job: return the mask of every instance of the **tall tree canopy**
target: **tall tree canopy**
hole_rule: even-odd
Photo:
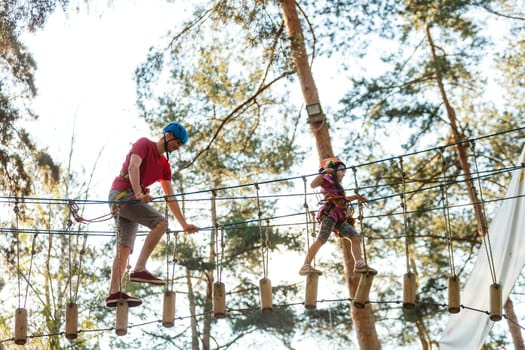
[[[47,18],[58,5],[66,6],[67,0],[50,0],[22,4],[15,1],[4,1],[0,8],[0,67],[2,74],[0,80],[0,133],[2,141],[0,148],[0,174],[5,181],[0,182],[0,189],[7,191],[12,195],[28,195],[31,191],[31,186],[35,172],[40,168],[43,172],[43,178],[58,181],[58,170],[51,156],[34,144],[34,140],[21,125],[20,121],[36,120],[37,116],[32,113],[29,104],[37,92],[33,77],[36,64],[28,50],[19,39],[21,32],[25,30],[33,31],[43,26]]]
[[[476,181],[481,173],[491,174],[475,182],[483,192],[488,216],[495,210],[523,144],[523,86],[525,47],[523,41],[524,6],[518,1],[335,1],[300,1],[296,2],[314,75],[329,69],[337,77],[329,86],[318,85],[337,154],[350,166],[344,183],[349,192],[358,190],[371,200],[358,224],[370,262],[380,270],[372,289],[374,313],[380,341],[384,347],[406,347],[418,343],[425,349],[437,341],[447,315],[441,304],[451,267],[448,247],[452,242],[456,255],[456,272],[464,281],[480,245],[463,167],[452,148],[435,147],[485,135],[495,136],[464,145]],[[238,344],[272,341],[289,348],[298,347],[304,338],[335,348],[355,348],[347,300],[309,312],[287,302],[303,299],[303,285],[289,283],[273,286],[275,310],[271,317],[258,311],[258,280],[261,276],[261,251],[286,255],[286,273],[295,275],[301,261],[305,224],[282,227],[260,219],[279,215],[293,180],[287,180],[305,155],[309,138],[290,51],[290,44],[278,2],[262,0],[193,2],[193,10],[184,23],[175,23],[163,46],[153,47],[135,73],[139,111],[154,131],[176,120],[187,126],[192,140],[184,155],[171,155],[175,181],[186,214],[204,222],[200,236],[178,236],[176,252],[173,234],[157,253],[158,261],[176,260],[177,312],[190,318],[178,320],[173,331],[146,328],[125,337],[111,337],[112,346],[122,348],[233,348]],[[37,66],[18,38],[21,31],[41,28],[56,6],[67,6],[67,1],[44,1],[18,5],[8,2],[1,10],[1,54],[0,103],[2,143],[0,150],[2,190],[11,195],[29,195],[33,186],[50,195],[67,196],[71,190],[57,187],[58,171],[50,156],[38,149],[19,122],[35,118],[28,103],[37,91],[32,75]],[[46,276],[42,290],[29,294],[42,300],[35,332],[59,332],[64,320],[58,311],[67,301],[67,275],[56,266],[70,262],[61,254],[72,242],[65,238],[48,238],[35,249],[41,254],[37,272]],[[114,248],[110,240],[99,252],[88,252],[96,263],[85,270],[87,321],[81,325],[88,330],[112,325],[114,315],[101,306],[109,271],[104,265],[104,255]],[[227,294],[228,318],[218,321],[211,316],[211,291],[219,268],[223,268]],[[405,270],[418,274],[418,305],[410,311],[398,305]],[[36,217],[19,223],[35,229],[63,225],[67,213],[30,207]],[[323,289],[341,290],[342,260],[338,257],[323,257]],[[136,323],[147,321],[160,310],[152,301],[134,315]],[[20,242],[26,255],[22,261],[25,272],[30,264],[31,242],[28,235]],[[105,336],[97,334],[74,345],[81,347],[99,346]],[[8,265],[13,267],[14,240],[1,245]],[[43,167],[51,185],[50,189],[31,179]],[[343,97],[336,106],[324,105],[322,97],[331,94]],[[211,218],[211,198],[217,196],[217,227]],[[509,339],[487,339],[487,348],[510,343]],[[293,200],[291,206],[302,214],[305,209],[302,201]],[[51,335],[49,345],[67,347]],[[443,214],[445,194],[451,211]],[[141,292],[154,296],[155,290],[141,288]],[[1,328],[7,338],[9,324]],[[501,34],[486,29],[502,28]],[[226,241],[221,251],[221,233]],[[73,252],[82,242],[75,240]],[[285,181],[265,182],[278,177]],[[259,196],[259,187],[268,196]],[[132,293],[140,287],[131,284]]]

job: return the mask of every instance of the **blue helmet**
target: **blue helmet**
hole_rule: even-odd
[[[189,136],[185,128],[181,124],[174,122],[172,122],[165,126],[163,130],[165,132],[163,133],[170,132],[178,139],[184,144],[186,144],[189,138]]]

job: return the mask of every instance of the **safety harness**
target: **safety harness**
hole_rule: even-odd
[[[341,219],[339,213],[334,213],[336,217],[330,214],[335,210],[339,209],[344,217],[343,220],[346,220],[352,227],[356,220],[353,217],[354,209],[352,205],[341,192],[334,180],[326,176],[322,178],[330,185],[324,186],[322,191],[324,204],[320,209],[317,218],[319,222],[328,217],[334,218],[337,222]]]

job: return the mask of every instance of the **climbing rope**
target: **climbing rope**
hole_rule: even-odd
[[[355,166],[352,166],[354,181],[355,188],[354,192],[358,197],[358,219],[360,223],[360,235],[364,237],[361,240],[362,249],[363,255],[363,259],[366,265],[367,263],[367,253],[364,235],[365,230],[364,229],[364,223],[363,219],[364,217],[363,213],[364,209],[364,205],[360,199],[359,199],[361,196],[359,192],[359,186],[357,178],[357,170]],[[351,203],[348,204],[351,205]]]
[[[403,162],[403,158],[399,156],[399,161],[401,174],[402,186],[402,190],[400,194],[401,204],[403,215],[404,232],[405,238],[405,255],[406,261],[407,273],[411,273],[409,258],[409,250],[408,227],[407,209],[406,192],[406,175],[404,169]]]
[[[494,261],[491,244],[489,231],[487,226],[485,209],[481,181],[479,177],[477,179],[478,183],[480,199],[480,205],[482,214],[480,219],[481,219],[482,232],[483,232],[482,238],[485,243],[485,249],[487,256],[489,266],[493,283],[496,284],[497,280]],[[475,142],[472,140],[471,145],[474,161],[475,171],[478,172],[478,165],[476,153],[475,148]],[[473,190],[476,190],[474,183],[472,181]]]
[[[212,190],[211,211],[214,242],[215,253],[216,277],[216,282],[221,282],[222,278],[222,260],[224,249],[224,226],[222,226],[220,231],[221,235],[219,239],[219,226],[217,217],[216,204],[216,190]]]
[[[166,238],[166,277],[168,281],[167,285],[166,285],[171,292],[173,286],[174,272],[172,278],[170,278],[170,256],[169,252],[170,242],[170,235],[171,231],[169,227],[168,212],[168,197],[165,197],[164,217],[166,222],[166,232],[165,230]],[[173,253],[173,260],[172,258],[173,266],[175,263],[175,257]],[[173,272],[174,270],[174,265],[173,267]],[[170,285],[170,281],[171,279],[171,283]]]
[[[129,273],[127,278],[122,278],[123,273],[122,268],[122,262],[121,251],[120,247],[122,246],[122,232],[119,218],[120,216],[119,209],[117,208],[114,213],[115,217],[115,222],[116,226],[115,228],[117,239],[117,244],[116,248],[117,252],[118,274],[119,292],[121,293],[127,291],[127,285]],[[129,265],[129,256],[126,262],[126,270],[129,270],[130,266]],[[122,281],[124,280],[124,286]]]
[[[23,303],[21,303],[22,293],[21,281],[21,277],[22,273],[20,263],[20,231],[19,227],[20,215],[20,210],[19,206],[18,197],[16,197],[14,209],[15,219],[16,246],[17,272],[18,303],[18,308],[25,308],[27,303],[29,288],[31,284],[31,278],[34,256],[36,253],[35,247],[37,238],[38,236],[38,232],[33,236],[32,240],[29,265],[28,272],[26,280],[26,287],[24,295]]]
[[[69,301],[72,302],[73,300],[72,282],[73,276],[72,250],[72,246],[71,242],[72,238],[71,231],[72,222],[71,217],[71,209],[69,212],[68,218],[66,222],[66,229],[65,231],[68,236],[68,277]]]
[[[174,287],[175,275],[175,271],[177,260],[177,250],[178,232],[174,230],[173,235],[173,245],[172,256],[172,260],[171,279],[168,271],[168,284],[167,286],[169,291],[173,291]],[[167,231],[167,242],[169,248],[169,235],[170,231]],[[168,265],[169,267],[169,262]]]
[[[452,234],[450,214],[449,206],[448,193],[447,189],[448,185],[447,169],[444,151],[446,151],[441,147],[440,152],[442,163],[442,182],[440,186],[443,213],[444,221],[445,232],[447,240],[447,247],[449,259],[449,265],[451,269],[451,276],[456,277],[454,258],[452,243]]]
[[[302,177],[304,188],[304,201],[303,206],[305,210],[305,215],[306,235],[306,243],[307,255],[309,251],[310,241],[309,243],[310,238],[309,227],[309,213],[310,215],[307,199],[307,182],[306,175]],[[316,232],[312,232],[312,237],[315,233]],[[315,259],[314,261],[314,267],[315,265]]]
[[[225,244],[224,239],[224,225],[221,225],[220,232],[220,239],[216,239],[216,244],[219,245],[219,241],[220,243],[220,253],[216,255],[217,277],[217,281],[222,283],[222,279],[223,261]],[[216,246],[216,251],[218,251],[218,246]]]
[[[269,239],[268,235],[269,225],[269,220],[267,220],[267,225],[265,237],[263,237],[262,220],[262,214],[260,202],[259,189],[259,184],[255,182],[256,193],[256,197],[258,213],[258,226],[260,238],[261,245],[262,265],[263,270],[264,278],[267,278],[268,274],[268,245]]]
[[[82,217],[79,213],[79,207],[77,203],[73,200],[68,200],[68,204],[71,213],[77,222],[82,223],[92,223],[103,222],[108,220],[115,216],[116,208],[114,211],[92,219],[86,219]]]
[[[79,254],[79,264],[77,278],[76,286],[75,287],[74,300],[77,300],[78,293],[80,284],[80,280],[82,271],[82,268],[84,257],[86,253],[88,235],[86,232],[83,236],[83,240],[82,247]]]
[[[19,227],[19,214],[20,216],[19,208],[18,197],[16,197],[15,204],[13,209],[15,216],[15,230],[16,244],[17,276],[18,301],[18,306],[20,309],[21,305],[21,283],[20,256],[20,250]]]

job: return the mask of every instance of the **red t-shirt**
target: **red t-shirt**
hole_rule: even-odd
[[[126,174],[126,176],[117,176],[112,183],[111,190],[124,190],[131,189],[131,184],[127,175],[131,154],[137,154],[142,160],[140,167],[140,184],[143,189],[158,181],[163,180],[171,180],[172,173],[169,163],[164,155],[160,155],[158,152],[156,143],[146,138],[142,138],[134,143],[123,164],[121,170],[121,174]]]

